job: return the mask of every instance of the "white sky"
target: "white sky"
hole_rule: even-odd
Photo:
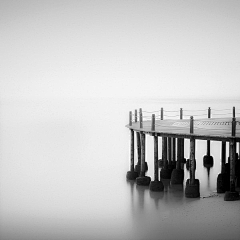
[[[5,0],[0,0],[0,98],[9,97],[132,97],[217,97],[240,97],[240,1],[224,0],[187,0],[183,1],[179,0],[121,0],[117,1],[89,0],[54,0],[23,0],[19,1]]]

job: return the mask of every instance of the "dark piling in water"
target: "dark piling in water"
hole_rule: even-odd
[[[159,175],[158,158],[158,138],[157,136],[153,136],[154,142],[154,181],[151,181],[150,184],[149,189],[152,191],[156,192],[160,192],[164,190],[164,186],[162,182],[163,181],[159,181]],[[152,118],[152,129],[154,132],[155,128],[155,116],[153,113]]]
[[[230,191],[226,191],[225,193],[224,200],[226,201],[230,201],[239,200],[239,194],[235,189],[235,176],[236,158],[236,141],[234,137],[230,142]],[[232,122],[232,136],[235,137],[236,131],[236,121],[235,117],[233,117]]]
[[[148,186],[150,184],[151,178],[147,176],[145,176],[145,148],[146,144],[145,139],[145,135],[142,131],[141,133],[141,151],[142,149],[141,154],[141,168],[140,175],[136,180],[137,185]]]
[[[131,151],[130,158],[130,171],[127,172],[126,178],[129,180],[135,180],[138,176],[138,172],[134,171],[134,131],[132,130],[130,130],[131,139],[130,144],[130,153]],[[132,112],[130,112],[129,115],[129,124],[131,127],[132,123]]]
[[[195,139],[194,137],[190,137],[190,179],[187,179],[185,190],[185,196],[188,198],[199,198],[200,196],[199,185],[199,180],[197,179],[195,179],[195,168],[196,162],[194,161],[195,159]],[[190,120],[190,133],[193,133],[193,117],[191,117]]]

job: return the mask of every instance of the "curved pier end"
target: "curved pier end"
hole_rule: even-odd
[[[180,120],[172,119],[163,119],[163,109],[161,109],[161,118],[152,113],[152,122],[147,115],[143,122],[142,109],[139,109],[139,119],[135,110],[135,122],[132,121],[132,112],[129,113],[129,124],[125,126],[130,129],[131,135],[131,146],[130,171],[127,172],[127,179],[132,180],[136,179],[137,186],[139,185],[148,186],[152,192],[159,191],[167,191],[168,185],[164,184],[166,180],[173,185],[182,184],[184,180],[184,162],[186,161],[184,157],[184,139],[190,139],[190,156],[187,162],[186,167],[190,175],[185,185],[185,196],[188,198],[196,198],[200,197],[200,187],[199,180],[195,178],[196,163],[195,154],[195,140],[207,140],[207,150],[206,154],[203,158],[203,163],[204,167],[209,168],[213,166],[214,160],[210,153],[210,145],[211,141],[222,141],[223,146],[222,155],[222,170],[217,179],[217,193],[225,193],[224,201],[232,201],[240,199],[240,162],[238,154],[236,152],[236,144],[239,144],[239,152],[240,150],[240,118],[233,117],[215,118],[208,117],[194,120],[192,115],[189,120],[181,118],[182,112],[180,110]],[[160,160],[155,153],[154,162],[154,169],[155,175],[153,180],[144,174],[148,170],[148,166],[145,160],[145,135],[148,134],[156,139],[162,137],[162,157]],[[133,132],[136,133],[137,145],[137,150],[138,162],[134,167],[134,136]],[[226,162],[226,143],[229,143],[230,155],[228,164]],[[176,151],[176,139],[178,140],[177,149],[177,162],[175,157]],[[161,181],[158,179],[159,167],[161,167],[160,175]],[[176,169],[173,169],[176,163]]]

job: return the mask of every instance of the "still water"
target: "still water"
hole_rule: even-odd
[[[0,105],[0,240],[57,240],[130,239],[134,240],[145,239],[239,239],[240,233],[240,201],[232,202],[223,202],[223,194],[216,194],[216,178],[221,169],[220,160],[220,142],[211,142],[211,154],[214,158],[214,166],[210,169],[204,168],[202,159],[206,152],[206,141],[196,141],[196,153],[197,165],[196,176],[200,181],[200,199],[187,199],[184,195],[184,186],[171,186],[166,180],[165,185],[165,191],[161,193],[150,193],[148,188],[136,186],[134,182],[126,182],[126,173],[129,169],[130,162],[130,138],[129,131],[125,126],[128,122],[128,111],[141,108],[147,111],[160,110],[161,106],[168,111],[178,110],[182,106],[184,113],[199,115],[195,110],[202,110],[207,118],[207,108],[212,106],[212,112],[218,114],[231,114],[232,107],[236,106],[236,115],[240,114],[240,100],[232,101],[227,100],[215,101],[143,99],[58,99],[50,100],[43,99],[39,100],[1,100]],[[147,147],[146,160],[150,166],[147,175],[153,177],[153,139],[147,135],[146,140]],[[189,141],[185,139],[185,158],[189,157]],[[190,176],[185,168],[185,180]],[[159,154],[161,151],[161,143],[159,139]]]

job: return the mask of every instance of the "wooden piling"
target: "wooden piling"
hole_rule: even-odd
[[[168,158],[167,156],[168,162],[170,167],[172,167],[172,141],[171,137],[166,138],[168,139],[167,150],[168,148]]]
[[[134,131],[132,130],[130,130],[131,134],[131,166],[130,167],[131,171],[134,171]]]
[[[130,111],[129,114],[129,126],[132,126],[132,111]]]
[[[158,139],[157,135],[154,135],[154,181],[151,181],[150,184],[149,188],[151,190],[149,191],[160,192],[164,190],[164,186],[162,182],[160,181],[159,180],[159,175],[158,158]]]
[[[160,176],[163,179],[170,179],[171,177],[171,171],[168,167],[168,162],[167,157],[168,151],[167,147],[168,143],[167,145],[168,140],[167,137],[162,137],[162,156],[163,164],[163,168],[161,169]]]
[[[145,176],[145,168],[146,164],[145,159],[145,146],[146,148],[145,133],[143,132],[141,132],[141,168],[140,175],[136,180],[137,185],[149,186],[148,185],[150,184],[151,178],[147,176]]]
[[[139,173],[140,173],[141,165],[141,144],[140,133],[138,132],[136,132],[137,146],[137,156],[138,160],[136,165],[135,167],[135,171]],[[137,114],[137,110],[135,110],[135,121],[136,123],[138,119]]]
[[[176,138],[172,138],[172,161],[174,166],[176,166]]]
[[[195,181],[195,167],[196,169],[195,162],[195,138],[191,137],[190,140],[190,184],[194,185]]]
[[[163,167],[164,169],[168,169],[167,153],[167,137],[162,137],[162,155],[163,165],[164,163]]]
[[[141,142],[140,133],[138,132],[136,132],[137,138],[137,151],[138,155],[137,153],[138,159],[138,164],[137,162],[138,167],[137,168],[139,169],[135,169],[139,172],[140,172],[141,160]]]
[[[183,110],[184,109],[180,108],[180,119],[183,119]]]
[[[158,159],[158,137],[156,136],[154,136],[154,180],[157,181],[159,180],[159,174]]]
[[[135,122],[137,122],[137,110],[135,110]]]
[[[142,110],[140,107],[139,112],[139,118],[140,124],[140,128],[143,128],[143,123],[142,114]]]
[[[184,157],[184,143],[185,139],[183,137],[182,139],[180,139],[181,148],[180,146],[181,159],[181,163],[185,163],[186,161],[186,159]]]
[[[235,171],[236,149],[236,145],[234,140],[233,140],[231,141],[230,142],[231,153],[230,160],[230,191],[233,192],[235,191]]]
[[[142,131],[141,133],[141,166],[140,177],[144,177],[145,175],[145,145],[146,147],[145,139],[145,135]]]
[[[193,123],[194,119],[193,121],[193,116],[191,116],[190,119],[190,133],[192,133],[193,135],[194,131]]]
[[[209,106],[208,111],[208,118],[211,118],[211,108]]]
[[[152,114],[151,130],[154,131],[155,131],[155,114]]]
[[[236,156],[236,141],[233,137],[230,142],[230,191],[225,192],[224,200],[226,201],[230,201],[239,200],[239,194],[235,189],[235,174]]]
[[[218,174],[217,181],[217,193],[224,193],[229,189],[230,183],[229,176],[227,172],[226,171],[226,141],[222,141],[221,158],[221,173]]]
[[[177,160],[176,167],[177,169],[181,169],[181,139],[179,138],[177,138]]]
[[[234,136],[235,138],[236,132],[236,119],[234,116],[232,119],[232,136]]]
[[[207,156],[210,156],[210,140],[207,140]],[[209,106],[208,111],[208,117],[210,120],[211,116],[211,109]]]
[[[190,179],[187,179],[185,191],[185,196],[188,198],[196,198],[200,197],[200,190],[199,192],[200,187],[199,180],[195,178],[196,161],[195,158],[195,139],[192,135],[190,138],[190,175]],[[194,127],[193,117],[191,115],[190,120],[190,133],[193,133]]]
[[[181,161],[182,145],[182,139],[178,138],[177,139],[177,157],[176,168],[174,169],[173,170],[171,174],[171,183],[172,185],[177,184],[183,184],[184,176],[184,171],[181,167],[182,159]],[[175,149],[175,144],[173,144],[173,148]],[[175,143],[175,141],[172,142]]]
[[[222,145],[221,158],[221,172],[222,174],[225,173],[225,169],[226,159],[226,142],[224,141],[222,141]]]
[[[195,170],[196,166],[195,155],[195,139],[194,137],[190,137],[190,179],[187,179],[185,191],[185,196],[188,198],[199,198],[200,196],[200,185],[199,180],[195,178]]]
[[[163,108],[161,108],[161,120],[163,120],[164,116],[163,112]]]
[[[129,180],[134,180],[138,177],[138,173],[134,171],[134,132],[131,128],[130,133],[130,137],[131,135],[130,140],[130,171],[127,172],[126,178]]]
[[[240,160],[240,141],[238,144],[239,149],[238,150],[238,156]]]

